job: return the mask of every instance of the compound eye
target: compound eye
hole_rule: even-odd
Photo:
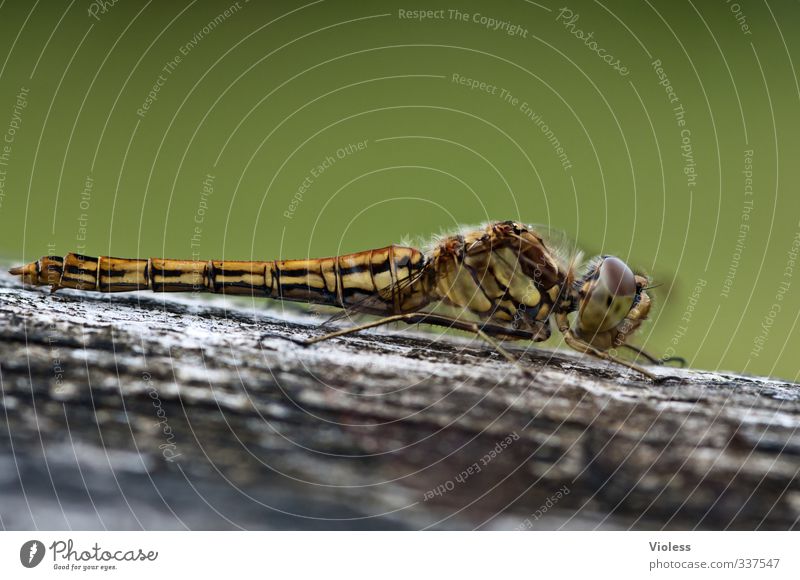
[[[626,264],[616,257],[608,256],[598,265],[596,278],[591,282],[587,292],[580,306],[578,321],[582,334],[589,336],[612,329],[621,323],[632,307],[636,292],[636,284],[634,274]]]
[[[618,258],[611,256],[605,258],[599,268],[599,280],[605,287],[612,296],[633,296],[636,291],[636,284],[634,274],[628,266]]]

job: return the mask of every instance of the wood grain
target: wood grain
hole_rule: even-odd
[[[800,527],[800,387],[783,381],[712,372],[657,369],[666,379],[659,384],[646,383],[630,372],[572,354],[542,349],[517,350],[534,375],[527,376],[479,341],[426,334],[410,328],[364,333],[305,348],[290,340],[317,335],[319,318],[272,302],[149,295],[94,295],[68,290],[51,297],[46,291],[23,289],[8,276],[0,275],[0,523],[4,529],[597,529],[794,529]]]

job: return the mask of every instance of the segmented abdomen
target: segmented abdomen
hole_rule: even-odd
[[[425,256],[416,249],[392,245],[384,248],[321,259],[274,261],[275,274],[278,278],[280,294],[272,297],[290,300],[330,304],[342,307],[357,307],[360,311],[378,314],[403,312],[413,310],[427,302],[428,298],[420,285],[409,282],[415,279],[425,265]]]
[[[63,257],[47,256],[20,268],[13,269],[11,273],[22,276],[24,282],[35,285],[50,285],[54,291],[61,288],[106,292],[120,292],[151,289],[160,292],[209,292],[264,297],[345,307],[358,306],[359,310],[372,313],[394,313],[414,310],[427,303],[428,298],[421,284],[407,283],[417,278],[425,265],[425,256],[415,248],[389,246],[384,248],[321,259],[264,261],[202,261],[163,259],[133,259],[106,257],[97,258],[71,253]]]

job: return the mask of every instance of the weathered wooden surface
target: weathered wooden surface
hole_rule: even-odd
[[[675,377],[654,386],[628,372],[566,353],[532,349],[522,356],[536,378],[527,377],[480,342],[447,338],[434,341],[411,328],[358,335],[303,349],[285,338],[315,335],[315,319],[260,301],[248,305],[152,295],[55,294],[22,289],[5,274],[0,275],[0,525],[6,529],[54,528],[91,529],[421,529],[583,529],[606,528],[667,529],[797,529],[800,516],[800,386],[767,379],[665,369],[656,372]]]

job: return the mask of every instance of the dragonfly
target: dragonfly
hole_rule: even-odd
[[[65,256],[47,256],[9,271],[27,285],[50,286],[51,293],[63,288],[102,292],[150,290],[157,292],[206,292],[259,297],[339,307],[344,315],[357,312],[379,318],[300,341],[304,346],[395,322],[441,326],[478,335],[512,363],[520,364],[519,359],[502,345],[502,341],[546,341],[551,335],[553,325],[562,335],[565,344],[576,351],[630,368],[653,381],[657,376],[636,362],[640,356],[655,365],[681,358],[659,359],[627,342],[647,318],[653,304],[646,290],[651,289],[649,277],[636,273],[618,257],[603,254],[581,265],[581,253],[569,255],[547,240],[542,228],[504,220],[442,236],[427,250],[398,245],[324,258],[268,261],[149,259],[92,257],[70,252]],[[632,361],[616,354],[622,346],[636,354]]]

